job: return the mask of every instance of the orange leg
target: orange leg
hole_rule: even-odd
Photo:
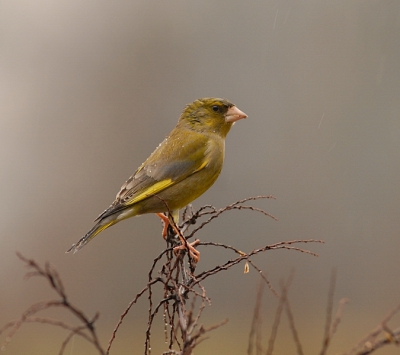
[[[195,245],[196,246],[201,242],[197,238],[194,242],[190,243],[185,240],[180,231],[178,228],[171,224],[169,218],[162,213],[156,213],[159,218],[164,222],[164,225],[162,233],[163,238],[166,239],[167,235],[168,227],[170,224],[179,237],[182,245],[178,246],[174,248],[174,252],[177,253],[181,250],[186,249],[188,249],[190,255],[196,263],[199,262],[200,258],[200,252],[195,249]]]
[[[170,223],[169,218],[163,213],[156,213],[157,216],[162,220],[164,224],[162,233],[162,237],[166,240],[168,227]]]

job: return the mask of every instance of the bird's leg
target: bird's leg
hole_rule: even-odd
[[[167,239],[168,229],[170,225],[178,236],[181,242],[181,245],[179,246],[174,247],[174,252],[177,253],[181,250],[188,249],[190,255],[196,263],[199,262],[200,258],[200,252],[195,249],[195,245],[196,247],[200,242],[200,240],[196,239],[195,241],[191,243],[187,242],[185,238],[183,237],[182,233],[176,225],[171,223],[169,217],[168,217],[163,213],[156,213],[159,218],[164,222],[164,226],[163,228],[162,235],[165,240]]]
[[[156,213],[156,214],[163,222],[163,227],[162,236],[166,241],[168,232],[168,227],[170,224],[169,218],[163,213]]]

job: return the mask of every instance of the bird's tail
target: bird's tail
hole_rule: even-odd
[[[92,229],[75,244],[74,244],[65,252],[67,253],[71,252],[75,253],[82,248],[91,240],[102,231],[111,226],[117,222],[116,220],[106,221],[104,220],[100,220]]]

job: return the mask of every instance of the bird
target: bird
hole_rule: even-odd
[[[131,217],[149,213],[155,213],[163,220],[164,224],[162,235],[166,239],[168,224],[174,229],[181,241],[181,245],[174,249],[188,249],[190,255],[195,262],[199,262],[200,254],[194,247],[198,242],[188,243],[184,240],[177,226],[179,222],[179,211],[200,196],[211,187],[218,177],[222,169],[225,153],[225,139],[235,121],[249,117],[228,100],[219,98],[200,98],[185,106],[175,127],[166,137],[149,157],[122,186],[113,203],[96,218],[94,226],[76,243],[69,248],[67,252],[77,252],[102,231],[119,222]]]

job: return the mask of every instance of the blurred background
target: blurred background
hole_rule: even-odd
[[[342,296],[350,299],[329,353],[336,354],[350,349],[400,302],[400,185],[400,3],[396,0],[348,0],[204,1],[23,1],[0,2],[0,194],[1,198],[0,251],[0,326],[19,317],[30,304],[56,297],[43,279],[23,280],[26,269],[14,252],[18,251],[42,264],[48,260],[60,273],[71,302],[91,315],[100,311],[97,329],[105,347],[122,311],[147,282],[147,270],[164,246],[159,219],[152,215],[131,219],[106,230],[75,256],[64,252],[91,228],[93,219],[111,203],[120,187],[174,127],[184,105],[200,97],[212,96],[228,98],[250,117],[237,123],[228,136],[225,166],[216,184],[193,204],[196,209],[206,203],[221,207],[248,196],[273,194],[277,199],[254,203],[279,218],[279,222],[248,211],[227,213],[199,233],[200,240],[226,243],[245,251],[284,240],[322,238],[326,244],[305,246],[320,255],[316,257],[292,251],[271,251],[253,258],[275,287],[294,270],[295,275],[289,297],[305,353],[315,353],[321,348],[331,269],[337,268],[335,307]],[[213,305],[205,310],[200,323],[207,327],[229,318],[228,324],[210,333],[210,338],[196,348],[196,354],[245,354],[259,276],[254,270],[244,275],[242,264],[204,282]],[[57,354],[67,332],[46,325],[26,324],[13,338],[5,354]],[[117,335],[111,354],[142,354],[149,302],[144,297],[130,312]],[[225,251],[200,246],[202,258],[197,271],[206,270],[235,256]],[[266,290],[262,309],[265,346],[277,304],[276,298]],[[296,352],[286,320],[282,321],[275,348],[279,354]],[[153,335],[152,354],[165,352],[162,316],[158,317]],[[96,354],[95,350],[78,337],[67,346],[66,354]],[[73,322],[62,310],[43,314]],[[398,348],[388,347],[378,354],[398,354]],[[400,316],[388,325],[399,326]]]

